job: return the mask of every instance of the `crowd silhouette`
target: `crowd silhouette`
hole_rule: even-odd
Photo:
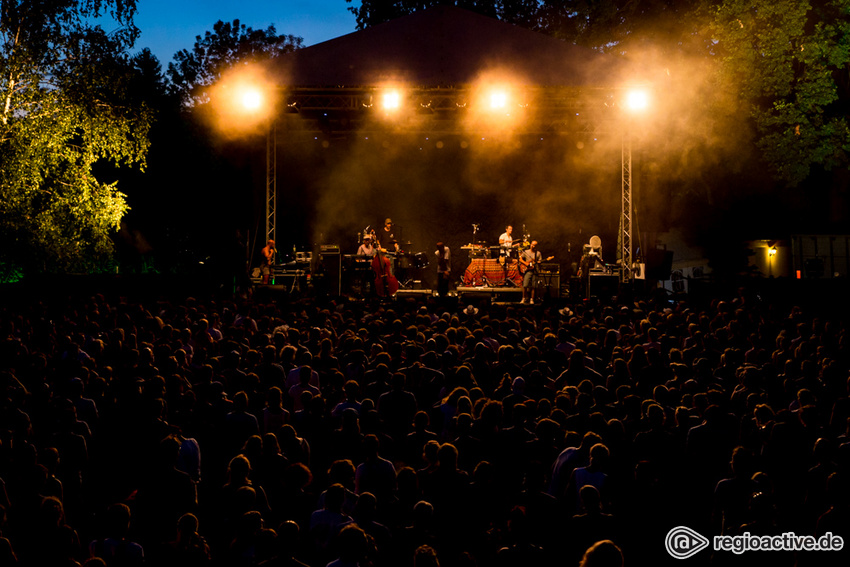
[[[704,535],[773,534],[849,535],[850,401],[848,397],[848,329],[839,314],[766,304],[743,295],[696,305],[659,298],[627,303],[587,301],[568,306],[450,305],[433,298],[392,303],[198,299],[144,301],[95,295],[61,300],[7,303],[0,312],[0,435],[0,564],[29,566],[130,565],[217,566],[587,566],[658,565],[674,562],[664,549],[665,534],[674,526],[687,526]],[[846,552],[737,554],[709,550],[694,559],[695,564],[847,565]]]

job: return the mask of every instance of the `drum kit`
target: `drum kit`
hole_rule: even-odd
[[[488,246],[486,242],[475,240],[480,225],[473,224],[473,238],[471,242],[460,248],[469,252],[470,263],[463,276],[462,283],[469,286],[486,286],[490,287],[509,286],[519,286],[522,280],[518,269],[520,253],[530,247],[531,238],[523,225],[523,235],[521,239],[515,239],[510,246]]]
[[[530,246],[531,239],[530,235],[524,232],[521,239],[515,239],[512,243],[510,247],[498,245],[488,246],[486,241],[476,241],[475,239],[479,228],[479,224],[472,224],[473,230],[473,238],[471,242],[459,248],[468,251],[470,261],[477,259],[499,259],[499,263],[503,265],[506,261],[513,260],[518,260],[521,251],[528,249]]]
[[[388,253],[387,256],[395,259],[395,267],[400,270],[417,269],[423,269],[428,267],[429,263],[429,259],[428,254],[424,252],[412,253],[401,251],[394,253]],[[404,246],[409,246],[413,244],[408,241]]]

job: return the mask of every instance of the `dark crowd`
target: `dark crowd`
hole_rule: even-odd
[[[62,301],[7,302],[0,312],[0,565],[45,566],[393,566],[631,566],[675,563],[665,549],[665,536],[674,526],[687,526],[705,536],[785,533],[850,536],[850,467],[847,324],[838,314],[766,304],[743,295],[693,305],[659,298],[627,303],[589,301],[564,305],[449,305],[432,298],[384,303],[206,299],[140,301],[96,295]],[[772,552],[739,554],[708,549],[690,560],[695,565],[847,565],[847,552]]]

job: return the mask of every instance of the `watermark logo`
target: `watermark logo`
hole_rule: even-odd
[[[798,535],[793,532],[786,532],[775,535],[762,535],[745,532],[739,535],[727,535],[713,536],[713,551],[732,552],[737,555],[752,551],[790,551],[794,552],[803,551],[841,551],[844,547],[844,540],[841,536],[828,532],[818,537],[811,535]],[[706,538],[690,528],[683,526],[677,526],[669,531],[665,539],[665,546],[668,553],[675,559],[688,559],[708,547],[711,542]]]
[[[683,526],[677,526],[669,531],[665,539],[665,547],[668,553],[675,559],[688,559],[709,546],[710,542],[708,539],[690,528]]]

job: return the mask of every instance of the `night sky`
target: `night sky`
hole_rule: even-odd
[[[355,16],[346,10],[350,5],[343,0],[257,0],[250,2],[242,2],[234,0],[184,0],[177,2],[166,0],[139,0],[135,20],[142,33],[136,45],[137,50],[148,46],[165,67],[176,52],[182,49],[191,49],[197,36],[211,29],[217,20],[230,21],[238,18],[242,24],[261,30],[272,23],[279,34],[289,34],[302,37],[306,47],[355,31]]]

